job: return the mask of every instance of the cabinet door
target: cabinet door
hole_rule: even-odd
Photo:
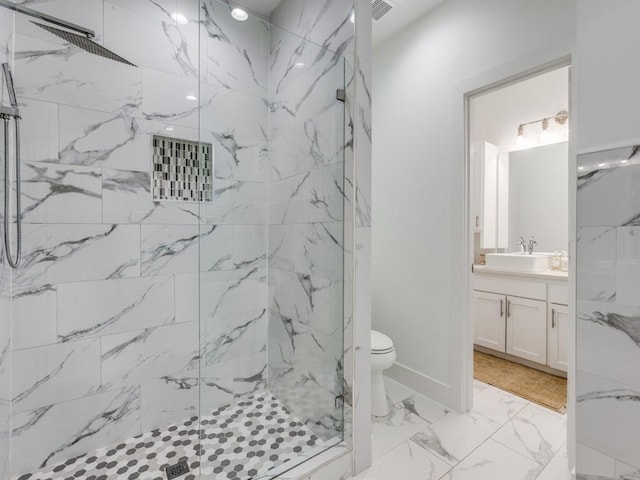
[[[505,328],[506,296],[478,291],[474,291],[473,312],[474,336],[474,343],[478,345],[493,349],[501,352],[505,352]]]
[[[507,297],[507,330],[506,353],[546,365],[547,361],[547,349],[546,345],[547,339],[547,303],[543,301],[533,300],[514,297]]]
[[[548,366],[560,370],[567,372],[568,368],[568,358],[567,353],[568,345],[568,307],[563,305],[549,304],[548,321]]]

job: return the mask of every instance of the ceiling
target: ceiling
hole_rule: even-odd
[[[443,2],[445,0],[391,0],[396,6],[379,20],[373,22],[373,43],[375,47],[387,40],[409,25],[425,15],[430,11]]]
[[[262,15],[269,17],[282,1],[283,0],[236,0],[235,4],[236,3]]]

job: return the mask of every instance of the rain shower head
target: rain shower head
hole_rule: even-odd
[[[60,19],[13,3],[7,0],[0,0],[0,6],[45,22],[49,24],[64,28],[64,30],[35,22],[30,22],[41,28],[90,53],[96,55],[132,66],[137,66],[95,42],[91,39],[95,36],[94,31]]]
[[[123,63],[132,66],[137,67],[136,65],[93,41],[87,36],[75,34],[70,32],[35,22],[30,22],[35,25],[84,50],[92,54]]]

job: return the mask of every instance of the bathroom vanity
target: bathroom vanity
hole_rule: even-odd
[[[568,313],[568,273],[559,271],[525,272],[501,270],[485,266],[475,265],[472,277],[473,290],[472,305],[472,319],[474,327],[474,343],[477,349],[542,370],[557,374],[567,373]]]

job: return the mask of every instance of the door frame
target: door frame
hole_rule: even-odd
[[[471,203],[470,148],[469,102],[472,97],[560,68],[572,65],[575,54],[574,40],[569,38],[564,42],[559,42],[548,48],[517,59],[459,82],[454,86],[453,99],[454,112],[453,125],[453,145],[456,181],[462,182],[460,191],[464,192],[460,207],[464,213],[461,219],[464,250],[454,268],[462,297],[452,296],[451,310],[450,354],[452,406],[462,412],[470,410],[473,405],[473,328],[471,317],[473,246],[473,236]],[[569,358],[568,379],[568,437],[569,463],[572,469],[575,464],[575,430],[576,316],[576,274],[575,261],[571,261],[569,271],[569,337],[568,354]],[[570,69],[569,82],[569,108],[571,125],[568,142],[569,212],[569,254],[571,260],[575,259],[576,233],[576,178],[577,173],[576,156],[576,73]]]

